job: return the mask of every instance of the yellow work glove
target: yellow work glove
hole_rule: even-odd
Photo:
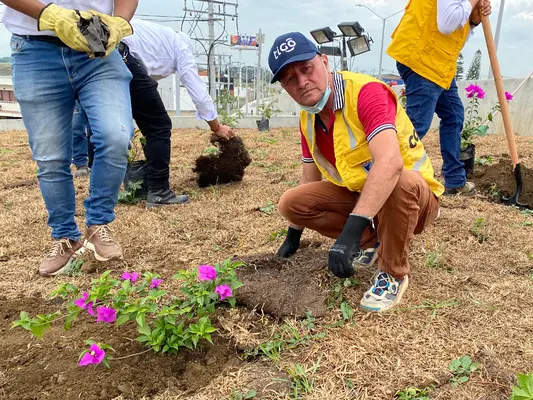
[[[100,13],[96,11],[90,10],[92,14],[100,16],[101,20],[107,26],[110,33],[106,50],[106,57],[117,47],[123,38],[129,36],[133,34],[133,29],[130,23],[125,19],[121,17],[117,16],[112,16],[105,14]]]
[[[52,3],[51,3],[42,10],[38,20],[38,31],[49,30],[53,31],[57,34],[58,38],[70,48],[81,52],[90,53],[89,44],[79,29],[78,24],[80,17],[76,11],[60,7]],[[79,12],[85,18],[91,18],[91,14],[87,12]]]

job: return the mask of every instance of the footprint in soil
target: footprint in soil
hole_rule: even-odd
[[[315,317],[320,317],[325,315],[327,311],[326,299],[328,294],[315,283],[317,272],[327,267],[327,252],[315,249],[306,249],[299,252],[289,259],[278,258],[271,254],[253,255],[240,258],[248,267],[238,270],[238,277],[244,285],[236,291],[236,298],[238,303],[251,309],[256,308],[277,318],[281,318],[289,316],[303,318],[308,311],[312,312]]]
[[[213,185],[242,181],[245,169],[252,161],[241,137],[235,137],[226,141],[215,136],[211,136],[211,143],[219,147],[220,153],[216,155],[211,154],[198,157],[193,171],[198,174],[197,180],[199,187],[207,187]]]

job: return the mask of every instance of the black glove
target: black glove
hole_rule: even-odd
[[[346,222],[342,231],[335,243],[330,249],[328,257],[328,267],[333,274],[340,278],[348,278],[355,273],[355,269],[352,264],[354,258],[360,254],[360,244],[362,233],[372,222],[372,219],[351,214]]]
[[[90,19],[85,19],[78,13],[80,20],[78,23],[78,27],[88,43],[92,54],[96,57],[104,57],[106,54],[106,49],[109,36],[109,32],[108,27],[104,24],[99,16],[94,16]]]
[[[298,249],[300,245],[300,240],[303,230],[299,230],[289,227],[288,229],[286,238],[282,245],[277,252],[277,256],[287,258],[294,254]]]

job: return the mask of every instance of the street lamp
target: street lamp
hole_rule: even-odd
[[[322,44],[331,42],[336,38],[342,38],[342,51],[340,51],[341,61],[341,70],[347,70],[346,37],[353,38],[348,41],[348,46],[352,57],[370,50],[368,38],[364,35],[364,30],[358,22],[343,22],[337,25],[342,34],[338,34],[329,27],[320,28],[312,31],[310,33],[314,39],[318,44]],[[362,42],[356,40],[362,38]]]
[[[362,7],[366,8],[375,15],[382,20],[382,33],[381,44],[380,59],[379,64],[378,79],[382,80],[382,66],[383,60],[384,46],[385,28],[386,24],[386,20],[404,11],[405,10],[401,10],[388,16],[384,18],[382,17],[370,8],[367,6],[363,4],[356,4],[357,7]]]

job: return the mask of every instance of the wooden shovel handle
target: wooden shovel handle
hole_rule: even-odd
[[[508,104],[505,96],[505,92],[503,80],[500,68],[490,22],[489,17],[482,14],[481,17],[484,34],[486,42],[491,65],[494,77],[495,83],[504,124],[509,153],[513,164],[513,170],[519,162],[516,143],[510,117]]]

